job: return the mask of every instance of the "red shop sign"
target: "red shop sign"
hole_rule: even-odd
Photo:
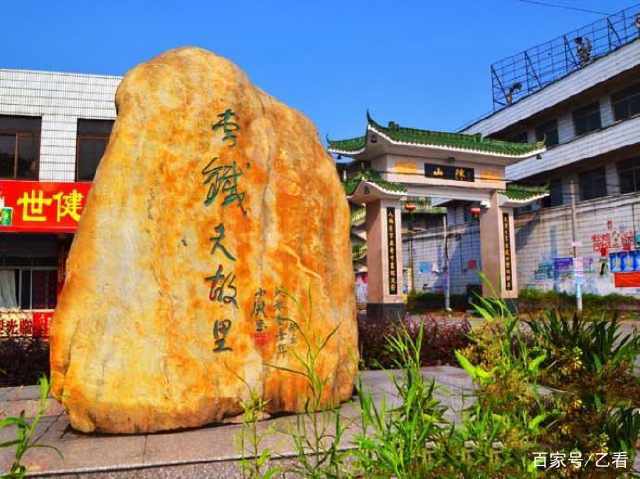
[[[53,315],[53,310],[6,310],[0,310],[0,339],[12,337],[37,337],[48,338],[50,325]]]
[[[0,180],[0,232],[51,232],[68,233],[75,232],[82,211],[84,207],[91,184],[90,182],[51,182]]]

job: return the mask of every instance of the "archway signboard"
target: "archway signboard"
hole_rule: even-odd
[[[512,197],[507,190],[505,167],[516,162],[545,152],[544,142],[531,144],[513,143],[484,138],[480,134],[472,135],[405,128],[391,121],[386,128],[367,115],[366,133],[361,137],[336,141],[328,140],[330,153],[350,157],[362,164],[365,169],[347,186],[347,196],[352,203],[366,205],[366,223],[368,290],[367,306],[369,317],[394,315],[402,310],[402,272],[401,203],[408,198],[444,198],[479,202],[482,206],[480,214],[481,255],[482,271],[489,283],[483,286],[483,295],[514,299],[518,295],[513,209],[543,197],[546,193],[539,191],[524,196]]]

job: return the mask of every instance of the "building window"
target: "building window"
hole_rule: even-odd
[[[601,167],[590,171],[585,172],[579,175],[580,197],[581,200],[587,200],[608,195],[607,194],[605,168]]]
[[[576,136],[592,131],[597,130],[601,128],[601,122],[600,107],[598,102],[594,103],[578,109],[573,112],[573,119],[575,132]]]
[[[622,194],[633,192],[640,191],[640,158],[633,158],[618,163],[617,166],[619,180],[620,190]]]
[[[54,309],[56,305],[58,273],[56,268],[30,268],[5,269],[0,269],[0,308],[43,309]]]
[[[92,181],[99,163],[106,149],[114,121],[110,120],[96,120],[78,119],[76,159],[76,175],[77,181]]]
[[[554,119],[538,126],[535,130],[536,138],[537,141],[545,141],[546,146],[553,146],[559,143],[558,127],[557,120]]]
[[[551,207],[563,205],[564,200],[562,179],[552,179],[549,184],[549,196],[543,198],[542,203],[543,207]]]
[[[611,99],[614,113],[614,119],[617,121],[626,119],[636,115],[640,114],[640,83],[639,83],[621,91],[611,95]]]
[[[528,143],[528,135],[527,131],[523,131],[519,133],[508,138],[509,143],[510,142],[519,143]]]
[[[41,119],[37,117],[25,117],[0,115],[0,178],[21,179],[38,179],[39,152],[39,141],[41,125]]]

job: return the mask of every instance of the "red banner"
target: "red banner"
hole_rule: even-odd
[[[10,337],[39,337],[48,338],[50,323],[53,316],[53,310],[0,310],[0,339]]]
[[[75,232],[82,211],[86,202],[87,195],[91,186],[91,182],[52,182],[0,180],[0,232],[40,232],[69,233]]]
[[[614,283],[615,287],[640,287],[640,272],[627,272],[619,273],[615,272],[614,275]]]

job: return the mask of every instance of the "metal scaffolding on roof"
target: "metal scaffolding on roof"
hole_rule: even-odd
[[[640,38],[640,3],[612,15],[604,17],[590,24],[560,36],[548,42],[538,45],[494,63],[490,66],[492,81],[493,110],[497,111],[522,99],[533,93],[629,43]]]

